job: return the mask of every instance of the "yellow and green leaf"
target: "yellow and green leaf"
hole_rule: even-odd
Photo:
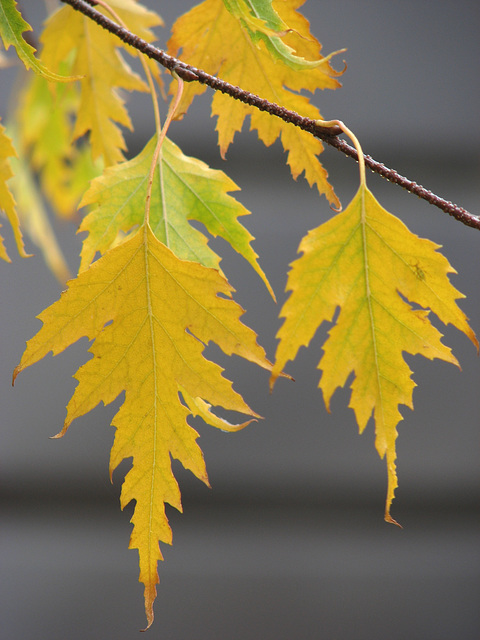
[[[238,189],[237,185],[221,171],[211,169],[206,164],[195,158],[185,156],[176,144],[166,138],[163,143],[161,156],[155,172],[150,204],[150,223],[157,238],[165,244],[181,259],[196,261],[208,267],[219,268],[220,258],[208,245],[206,236],[189,224],[190,219],[201,222],[212,236],[220,236],[248,261],[262,279],[273,296],[273,292],[263,271],[258,263],[258,257],[250,243],[254,238],[238,220],[240,216],[248,215],[249,211],[227,193]],[[141,225],[143,221],[149,174],[156,142],[155,136],[139,155],[127,162],[108,168],[103,175],[94,180],[81,202],[81,206],[90,205],[91,210],[82,222],[79,231],[89,232],[82,246],[81,270],[89,266],[98,251],[101,255],[112,247],[120,234],[125,234]]]
[[[232,15],[240,20],[246,29],[252,42],[256,44],[262,39],[271,55],[295,70],[299,71],[324,65],[324,60],[309,60],[295,55],[294,50],[281,39],[291,31],[287,25],[280,17],[273,5],[272,0],[223,0],[225,6]]]
[[[349,406],[354,410],[361,433],[373,414],[376,436],[376,447],[381,457],[386,456],[388,472],[388,488],[385,518],[391,522],[390,508],[397,485],[395,445],[398,421],[403,420],[398,408],[401,404],[413,409],[412,394],[415,384],[402,353],[420,354],[430,359],[438,358],[457,365],[457,360],[441,340],[441,333],[430,323],[429,312],[433,312],[444,324],[451,324],[467,335],[478,348],[478,342],[456,300],[464,296],[450,284],[448,273],[455,273],[444,256],[438,252],[439,246],[410,232],[400,220],[383,209],[366,187],[362,186],[346,210],[312,231],[302,241],[298,250],[304,254],[293,263],[286,288],[292,292],[280,314],[286,320],[278,333],[279,343],[271,380],[272,384],[287,362],[294,359],[300,346],[307,346],[322,322],[335,322],[323,347],[324,353],[318,366],[322,373],[319,384],[328,410],[334,390],[345,385],[350,375],[354,373]],[[338,308],[338,317],[333,321]]]
[[[271,4],[279,25],[285,25],[284,33],[274,36],[294,53],[295,57],[306,62],[300,71],[292,61],[288,62],[279,55],[272,53],[272,46],[262,37],[252,37],[251,30],[245,27],[245,2],[237,4],[237,10],[229,11],[222,0],[206,0],[175,21],[168,49],[175,55],[179,54],[183,60],[259,96],[314,119],[321,119],[319,111],[301,91],[305,89],[313,93],[317,89],[334,89],[340,86],[337,78],[340,74],[331,67],[330,58],[321,55],[321,45],[310,33],[308,21],[296,11],[302,0],[282,0]],[[221,152],[224,156],[236,133],[241,129],[246,116],[250,116],[251,129],[257,130],[259,138],[269,147],[279,137],[288,154],[287,161],[295,179],[304,172],[310,186],[315,184],[321,194],[325,194],[331,204],[338,207],[339,201],[327,179],[328,175],[317,158],[324,148],[319,139],[280,120],[216,91],[212,101],[212,115],[218,116],[217,127]],[[197,83],[190,83],[185,89],[178,113],[185,113],[195,96],[206,90]],[[263,34],[269,43],[273,36]],[[263,21],[268,20],[266,13]]]
[[[12,228],[18,251],[22,257],[27,257],[25,250],[14,198],[7,182],[12,178],[13,174],[10,160],[16,157],[16,153],[11,139],[7,136],[5,128],[0,123],[0,211],[4,212]],[[0,258],[10,263],[3,239],[0,235]]]
[[[43,193],[58,216],[62,218],[71,218],[75,215],[78,204],[89,183],[99,172],[99,162],[93,163],[89,146],[85,143],[72,144],[74,119],[79,106],[80,94],[77,84],[61,85],[54,96],[47,81],[38,76],[32,76],[20,96],[16,115],[17,125],[17,147],[21,156],[28,158],[32,169],[38,173]]]
[[[73,420],[87,413],[101,402],[108,404],[125,391],[125,400],[111,423],[117,428],[110,461],[111,474],[124,458],[133,458],[132,468],[126,475],[121,494],[122,509],[132,501],[136,501],[130,547],[139,550],[140,580],[145,586],[145,608],[149,626],[153,620],[153,605],[158,581],[157,564],[162,557],[158,542],[171,543],[172,535],[165,512],[165,502],[181,510],[180,490],[171,468],[171,458],[177,459],[198,478],[208,484],[203,455],[196,441],[198,434],[186,421],[190,414],[199,415],[213,426],[228,430],[236,428],[209,411],[211,405],[242,413],[253,419],[257,417],[223,375],[221,367],[203,357],[204,346],[213,340],[227,355],[236,354],[268,370],[272,368],[257,342],[255,333],[239,321],[243,311],[231,298],[232,288],[218,272],[198,264],[181,260],[158,240],[147,223],[125,242],[109,251],[71,282],[61,298],[39,315],[43,325],[37,335],[30,340],[15,375],[51,352],[56,355],[84,336],[93,342],[90,348],[92,358],[75,374],[78,384],[68,405],[65,423],[60,435],[64,434]]]
[[[63,284],[71,276],[66,259],[58,242],[48,216],[43,198],[44,194],[40,190],[30,164],[23,153],[19,153],[17,158],[12,158],[12,168],[14,172],[10,183],[11,189],[17,203],[18,216],[23,230],[34,245],[40,249],[46,264],[58,280]]]

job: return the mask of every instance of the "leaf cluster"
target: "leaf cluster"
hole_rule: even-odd
[[[26,258],[22,228],[60,279],[66,278],[67,266],[45,215],[45,204],[63,219],[83,210],[79,230],[84,233],[79,271],[58,300],[38,316],[43,326],[28,344],[13,377],[49,353],[56,355],[86,335],[91,342],[89,359],[75,374],[78,384],[68,404],[62,436],[74,420],[101,403],[108,404],[125,391],[124,401],[112,422],[117,432],[110,458],[110,473],[127,457],[133,461],[122,486],[121,507],[135,501],[130,547],[138,550],[148,626],[152,623],[161,542],[171,543],[172,535],[165,511],[165,503],[182,510],[180,491],[171,466],[172,457],[208,485],[205,463],[189,418],[199,416],[208,424],[228,432],[243,428],[259,417],[233,388],[219,365],[205,358],[204,349],[212,341],[227,355],[235,354],[267,370],[272,386],[302,346],[308,346],[321,323],[331,324],[319,364],[321,388],[327,411],[334,391],[352,379],[350,403],[361,433],[373,418],[378,453],[386,459],[388,479],[385,519],[394,523],[390,509],[397,483],[395,445],[401,405],[412,408],[413,379],[405,353],[459,364],[430,320],[431,314],[462,331],[478,348],[478,342],[456,300],[464,297],[448,281],[453,269],[434,242],[419,237],[380,205],[366,185],[363,153],[354,135],[339,121],[325,122],[311,98],[316,90],[339,89],[341,72],[334,69],[331,54],[326,56],[299,10],[302,0],[205,0],[174,22],[168,45],[170,54],[197,68],[330,127],[343,130],[356,145],[360,166],[360,186],[353,200],[343,211],[320,158],[324,146],[319,138],[221,93],[214,93],[211,104],[222,158],[247,119],[266,147],[280,139],[294,180],[301,174],[338,213],[309,232],[302,240],[287,279],[288,298],[279,314],[283,321],[273,365],[252,330],[240,321],[244,310],[233,300],[233,290],[209,241],[220,236],[251,265],[275,300],[274,293],[252,244],[254,238],[240,220],[251,213],[232,195],[240,188],[225,174],[186,154],[166,135],[171,118],[181,119],[205,87],[196,81],[185,84],[175,73],[168,89],[173,101],[163,124],[158,99],[167,82],[155,62],[140,55],[143,78],[128,60],[138,52],[67,5],[50,14],[40,37],[40,55],[24,38],[29,28],[13,0],[0,0],[0,30],[5,49],[13,46],[26,68],[35,71],[26,75],[16,105],[0,129],[0,206],[13,230],[18,252]],[[123,93],[150,92],[157,131],[139,154],[128,160],[122,128],[133,129]],[[134,0],[98,1],[97,9],[147,42],[155,40],[154,28],[164,25],[160,16]],[[215,408],[245,414],[245,421],[231,425]],[[0,239],[0,258],[10,260]]]

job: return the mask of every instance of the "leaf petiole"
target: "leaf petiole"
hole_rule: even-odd
[[[144,70],[152,99],[155,122],[157,132],[160,132],[161,128],[161,123],[158,102],[156,91],[151,72],[145,59],[145,55],[137,49],[138,56]],[[102,7],[111,14],[111,15],[118,24],[126,30],[129,30],[126,24],[110,5],[103,0],[96,0],[96,4]]]
[[[324,128],[332,128],[337,127],[341,129],[343,133],[349,137],[357,152],[358,158],[360,178],[360,186],[366,187],[366,182],[365,161],[363,151],[358,139],[352,131],[340,120],[332,120],[328,121],[320,120],[315,120],[317,125]]]
[[[184,83],[181,77],[176,74],[174,70],[171,73],[177,81],[177,90],[174,97],[171,102],[169,108],[165,122],[158,136],[157,142],[153,156],[149,174],[147,192],[145,203],[145,224],[149,223],[151,196],[155,170],[160,154],[163,142],[172,120],[178,108],[183,92]],[[166,243],[168,247],[168,227],[165,223]]]

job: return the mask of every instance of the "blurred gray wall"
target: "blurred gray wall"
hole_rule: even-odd
[[[319,389],[317,365],[326,328],[322,327],[314,341],[286,368],[297,382],[280,381],[269,396],[267,374],[236,359],[223,358],[213,347],[208,354],[220,360],[237,389],[264,420],[233,436],[198,424],[212,487],[209,491],[176,465],[184,499],[184,515],[171,514],[175,542],[159,569],[160,581],[153,638],[293,638],[369,639],[387,635],[391,639],[477,640],[480,636],[479,478],[479,361],[467,339],[449,326],[444,333],[463,369],[408,356],[418,388],[414,391],[414,413],[403,407],[398,442],[399,482],[392,513],[404,526],[403,531],[382,522],[387,470],[374,449],[372,424],[360,438],[348,401],[349,391],[337,391],[327,415]],[[60,288],[39,257],[21,260],[4,225],[12,265],[1,264],[0,453],[0,639],[129,638],[144,624],[142,589],[137,583],[137,552],[127,551],[130,525],[117,506],[124,466],[108,481],[108,457],[114,434],[110,422],[118,405],[100,408],[73,424],[63,440],[48,439],[62,427],[66,405],[75,385],[72,375],[86,357],[87,341],[22,373],[12,390],[10,377],[27,341],[41,326],[34,316],[59,297]],[[342,118],[358,135],[367,153],[474,213],[479,213],[479,7],[477,2],[405,2],[309,0],[303,8],[326,52],[346,47],[347,70],[341,91],[316,94],[314,100],[326,118]],[[301,179],[292,182],[280,145],[265,150],[246,126],[229,151],[226,164],[217,153],[213,120],[209,120],[209,95],[198,100],[183,122],[172,125],[171,136],[188,153],[226,171],[243,189],[237,196],[254,214],[244,221],[256,238],[254,246],[279,298],[276,307],[253,271],[220,240],[213,244],[225,257],[222,265],[246,311],[245,321],[256,330],[270,357],[274,354],[287,269],[304,234],[332,215],[326,203]],[[369,185],[382,204],[406,222],[413,232],[438,242],[459,274],[451,280],[467,297],[460,304],[480,334],[478,233],[375,176],[368,176]],[[328,149],[322,157],[344,205],[357,189],[357,165]],[[149,98],[133,97],[129,103],[136,129],[128,138],[130,153],[136,153],[152,133]],[[56,226],[73,271],[78,265],[79,240],[71,223]],[[151,2],[169,23],[192,5],[188,1]],[[0,114],[4,119],[14,70],[1,71]],[[37,26],[42,18],[43,2],[22,0],[26,19]]]

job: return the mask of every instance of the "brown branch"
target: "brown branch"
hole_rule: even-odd
[[[338,128],[322,128],[315,120],[302,116],[297,113],[242,89],[181,61],[147,42],[114,22],[95,9],[96,0],[62,0],[91,19],[129,45],[133,47],[171,71],[175,71],[185,82],[197,81],[236,99],[279,118],[310,133],[353,159],[358,160],[356,150],[338,136],[342,131]],[[444,199],[367,155],[364,162],[372,171],[432,204],[466,225],[480,230],[480,219],[461,207]]]

